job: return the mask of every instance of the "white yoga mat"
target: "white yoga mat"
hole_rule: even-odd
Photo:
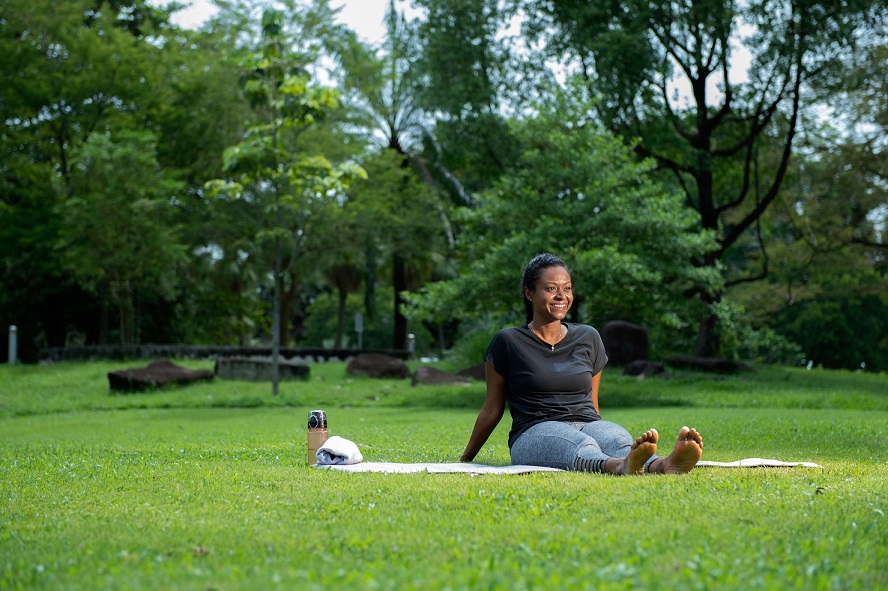
[[[317,468],[351,472],[406,473],[424,472],[431,473],[466,473],[474,475],[479,474],[523,474],[533,472],[559,472],[563,470],[552,468],[524,465],[496,466],[466,463],[398,463],[376,462],[362,462],[357,464],[335,465],[318,465]],[[799,467],[822,468],[818,464],[809,462],[786,462],[770,459],[749,458],[730,462],[699,461],[697,466],[704,467],[744,468],[749,467]]]
[[[376,462],[362,462],[357,464],[339,465],[318,465],[317,468],[353,472],[411,473],[423,472],[432,473],[502,474],[522,474],[532,472],[557,472],[562,471],[554,468],[525,465],[496,466],[466,463],[398,463]]]
[[[822,468],[822,466],[812,462],[786,462],[772,459],[752,458],[748,458],[731,462],[699,461],[696,466],[701,466],[734,468],[757,467],[797,467]]]

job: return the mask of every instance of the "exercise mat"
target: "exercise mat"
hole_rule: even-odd
[[[317,468],[351,472],[406,473],[466,473],[474,475],[479,474],[524,474],[532,472],[559,472],[564,470],[553,468],[525,465],[493,466],[489,465],[466,463],[401,463],[379,462],[361,462],[361,463],[342,465],[318,465]],[[810,462],[787,462],[771,459],[751,458],[729,462],[699,461],[697,467],[704,467],[744,468],[755,467],[798,467],[823,468],[818,464]]]

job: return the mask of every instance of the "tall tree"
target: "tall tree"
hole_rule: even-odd
[[[597,114],[611,130],[627,138],[640,138],[635,150],[642,155],[655,158],[662,169],[670,171],[685,194],[686,205],[695,211],[700,228],[717,233],[717,247],[694,261],[703,267],[716,269],[729,252],[751,230],[775,200],[784,181],[805,111],[818,96],[810,91],[835,83],[835,75],[873,38],[863,33],[883,20],[887,9],[883,2],[862,0],[841,4],[817,0],[761,0],[744,3],[726,0],[652,2],[645,0],[606,2],[527,0],[528,30],[551,46],[554,54],[576,57],[593,91],[602,97]],[[720,350],[713,312],[701,319],[696,353],[714,356]],[[780,156],[768,166],[757,158],[762,142],[781,142]],[[741,47],[752,55],[747,80],[739,83],[731,76],[740,68]],[[722,294],[693,289],[708,304],[717,304]],[[726,286],[762,277],[757,275],[727,277]],[[686,102],[673,96],[676,83],[687,85]]]
[[[120,6],[84,0],[65,2],[6,0],[0,4],[0,114],[4,127],[0,139],[0,278],[3,287],[0,299],[0,316],[19,325],[23,356],[35,360],[37,345],[63,346],[70,329],[88,333],[95,307],[90,297],[64,269],[56,249],[60,227],[57,205],[59,198],[51,179],[70,179],[72,155],[94,131],[144,126],[142,109],[159,86],[157,75],[160,48],[147,37],[165,29],[163,14],[139,0]]]
[[[377,146],[392,154],[371,156],[371,168],[380,177],[366,182],[358,207],[368,207],[367,194],[375,193],[380,201],[377,211],[386,210],[387,220],[377,217],[375,239],[368,240],[365,263],[375,265],[380,249],[390,258],[394,294],[393,309],[395,319],[392,346],[396,349],[406,349],[409,324],[402,310],[404,292],[415,287],[423,275],[428,277],[431,264],[453,238],[449,213],[453,203],[465,205],[473,198],[443,164],[431,127],[433,121],[421,104],[422,72],[417,69],[421,50],[415,24],[407,21],[391,1],[386,16],[387,35],[379,51],[354,42],[341,57],[347,73],[344,79],[347,103],[355,114],[354,122],[360,130],[374,139]],[[383,165],[395,166],[396,170],[386,171]],[[426,188],[416,182],[419,177],[426,183]]]
[[[589,103],[581,99],[583,88],[574,84],[556,93],[547,103],[537,105],[538,114],[514,125],[524,150],[515,167],[480,197],[478,208],[465,210],[460,259],[463,264],[459,278],[432,284],[424,293],[412,298],[415,316],[428,319],[493,317],[498,324],[515,322],[524,314],[515,276],[533,255],[546,251],[560,253],[572,268],[581,320],[596,322],[615,317],[679,326],[686,315],[681,291],[694,283],[717,287],[719,277],[710,269],[692,267],[690,260],[712,246],[710,233],[694,231],[692,219],[682,207],[680,196],[649,180],[650,161],[638,163],[629,149],[591,120]]]
[[[67,195],[61,206],[60,247],[64,264],[85,289],[98,295],[104,312],[110,303],[118,307],[120,344],[140,343],[139,303],[140,295],[154,290],[172,299],[177,268],[184,258],[184,251],[179,244],[176,227],[169,218],[170,211],[167,205],[181,186],[165,177],[156,160],[156,139],[147,133],[122,131],[114,139],[108,134],[95,133],[74,153],[68,181],[61,189]],[[104,313],[102,333],[107,337],[107,321]]]
[[[226,150],[224,157],[224,170],[228,178],[211,181],[207,187],[222,200],[241,200],[249,206],[257,223],[251,240],[270,267],[274,287],[272,339],[273,345],[273,393],[278,394],[279,351],[286,327],[282,317],[282,301],[285,296],[285,273],[301,260],[306,228],[315,211],[333,204],[347,181],[363,175],[363,170],[352,165],[335,166],[325,158],[299,150],[298,136],[337,104],[337,93],[330,88],[313,85],[305,68],[304,57],[289,51],[283,25],[284,15],[277,10],[266,10],[262,16],[262,45],[245,68],[241,88],[257,115],[258,123],[250,128],[242,142]]]
[[[518,155],[518,149],[507,122],[509,108],[517,107],[504,102],[504,94],[513,83],[517,73],[510,69],[510,48],[501,35],[500,26],[513,16],[515,8],[497,0],[416,0],[415,4],[425,9],[425,17],[415,26],[419,50],[412,66],[420,75],[421,84],[416,85],[419,102],[428,112],[435,114],[436,151],[442,164],[471,192],[486,189],[507,169]]]

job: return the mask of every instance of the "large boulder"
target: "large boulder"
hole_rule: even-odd
[[[642,326],[625,321],[618,321],[607,322],[600,332],[608,357],[608,365],[624,367],[632,361],[648,359],[648,337],[646,328]]]
[[[482,363],[466,368],[458,372],[458,375],[463,377],[482,382],[486,380],[485,363]]]
[[[406,378],[410,377],[411,373],[408,367],[401,359],[380,353],[361,353],[352,359],[347,366],[347,374],[366,376],[376,378]]]
[[[419,366],[413,375],[412,382],[412,386],[421,385],[470,385],[470,380],[459,375],[447,372],[428,366]]]
[[[665,372],[663,364],[649,361],[647,360],[635,360],[625,365],[622,375],[629,376],[635,376],[641,378],[646,378],[662,374]]]
[[[158,359],[144,367],[115,370],[108,373],[109,386],[112,391],[132,392],[152,389],[171,384],[186,384],[197,381],[212,380],[214,376],[212,371],[204,369],[190,369],[179,366],[166,359]]]
[[[273,381],[273,360],[269,357],[219,357],[216,362],[214,371],[217,376],[223,379],[251,381]],[[284,359],[279,359],[278,368],[278,379],[284,381],[309,378],[310,370],[309,366],[301,362]]]

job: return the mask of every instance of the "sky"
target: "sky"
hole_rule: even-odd
[[[385,33],[383,21],[389,0],[331,0],[330,6],[336,8],[341,7],[338,19],[357,33],[365,42],[377,43],[382,39]],[[178,12],[172,18],[173,23],[186,28],[196,28],[215,12],[215,8],[210,0],[179,0],[184,4],[191,4],[188,8]],[[417,13],[415,9],[411,9],[408,2],[401,0],[396,0],[396,6],[410,17]],[[173,0],[150,0],[151,5],[162,6],[169,4]]]

